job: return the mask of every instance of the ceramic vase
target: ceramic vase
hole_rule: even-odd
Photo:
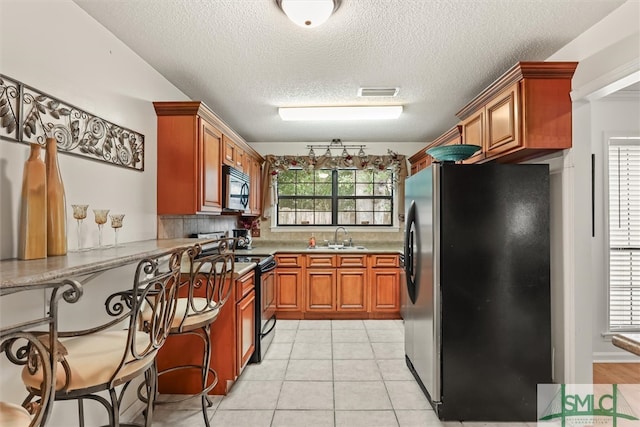
[[[65,193],[57,156],[57,140],[54,138],[46,138],[46,154],[45,158],[46,170],[47,198],[47,255],[52,256],[65,255],[67,251],[66,210]]]
[[[37,144],[31,144],[30,156],[25,163],[22,184],[18,250],[18,258],[26,260],[42,258],[46,258],[47,252],[47,215],[46,166],[41,157],[41,146]]]

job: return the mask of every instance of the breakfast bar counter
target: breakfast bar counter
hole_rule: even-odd
[[[207,243],[212,239],[183,239],[173,239],[151,240],[126,243],[113,247],[98,248],[76,252],[70,252],[66,255],[34,260],[22,260],[12,259],[0,261],[0,295],[11,294],[41,284],[68,278],[92,274],[133,263],[147,257],[195,245],[197,243]]]

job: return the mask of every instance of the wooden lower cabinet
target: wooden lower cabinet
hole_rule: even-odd
[[[293,311],[299,311],[303,308],[302,301],[301,269],[276,269],[276,309],[280,311],[292,310]]]
[[[302,281],[303,279],[303,256],[295,254],[277,254],[276,259],[277,267],[275,271],[275,295],[276,313],[278,318],[300,319],[304,310]]]
[[[320,311],[327,311],[332,312],[336,310],[336,272],[335,268],[319,268],[315,269],[307,269],[306,276],[306,303],[305,307],[307,312]]]
[[[236,364],[237,368],[236,375],[239,376],[253,354],[255,347],[255,306],[256,302],[255,295],[255,290],[251,290],[236,306],[236,314],[237,318],[236,327],[237,347],[236,356],[237,354]]]
[[[318,253],[318,254],[277,255],[277,259],[282,258],[276,270],[276,316],[281,319],[341,319],[400,318],[400,277],[398,254],[382,254],[360,255],[349,254],[339,255]]]
[[[367,272],[366,268],[341,268],[337,270],[337,311],[341,312],[361,312],[366,313],[368,309],[367,280]]]
[[[400,311],[400,272],[398,268],[380,268],[371,270],[371,291],[372,311],[377,312],[390,312],[395,313]]]
[[[254,272],[251,271],[235,280],[234,287],[228,300],[222,307],[216,320],[212,323],[210,333],[212,347],[211,358],[211,367],[218,373],[218,383],[209,394],[226,395],[253,353],[255,346],[254,335],[255,303]],[[192,335],[170,335],[159,351],[157,361],[159,370],[178,365],[201,365],[204,352],[203,339]],[[159,377],[158,387],[160,393],[183,394],[195,394],[201,390],[201,372],[197,369],[175,371]]]
[[[374,318],[396,318],[400,312],[400,293],[401,289],[399,256],[390,254],[371,255],[370,283],[371,299],[371,312]]]

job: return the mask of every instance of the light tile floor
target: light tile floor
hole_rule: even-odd
[[[213,405],[208,412],[212,426],[217,427],[461,427],[530,427],[523,423],[474,423],[440,422],[406,366],[404,359],[404,336],[402,320],[278,320],[275,339],[262,363],[248,365],[228,396],[215,396]],[[154,412],[153,426],[161,427],[195,427],[204,425],[198,399],[176,404],[159,405]]]

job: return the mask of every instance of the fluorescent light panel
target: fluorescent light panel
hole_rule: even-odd
[[[393,106],[361,106],[339,107],[279,107],[279,114],[284,121],[311,121],[334,120],[376,120],[397,119],[403,111],[403,106],[399,105]]]

